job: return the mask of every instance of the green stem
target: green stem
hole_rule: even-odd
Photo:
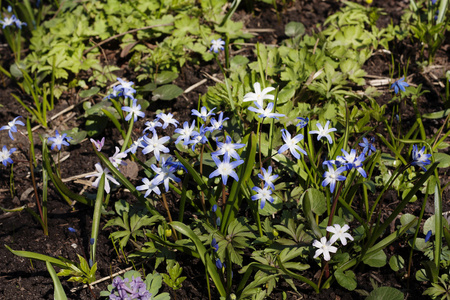
[[[121,152],[123,152],[129,147],[129,143],[133,127],[134,123],[134,120],[133,115],[130,121],[129,126],[125,140],[122,146]]]

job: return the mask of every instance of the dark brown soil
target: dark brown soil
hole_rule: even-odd
[[[1,245],[7,245],[16,250],[24,250],[56,257],[61,256],[77,261],[76,254],[88,254],[93,209],[77,203],[72,209],[51,187],[49,195],[49,235],[45,236],[39,224],[25,211],[18,213],[0,213],[0,259],[2,267],[0,271],[0,299],[53,299],[53,285],[44,263],[30,260],[15,256]],[[243,20],[247,28],[267,28],[274,29],[272,33],[258,35],[252,42],[275,44],[284,38],[284,25],[292,21],[303,22],[309,34],[330,15],[340,8],[341,2],[315,0],[311,1],[287,1],[286,8],[279,4],[276,11],[273,6],[258,2],[251,13],[243,7],[232,17],[237,20]],[[11,208],[26,205],[37,212],[35,196],[32,187],[27,159],[28,154],[27,138],[15,133],[17,140],[13,144],[4,130],[0,135],[0,146],[20,148],[15,156],[14,173],[16,194],[13,198],[9,190],[9,168],[0,167],[0,207]],[[372,291],[371,279],[383,286],[392,286],[403,291],[409,299],[420,299],[425,287],[412,279],[408,289],[407,280],[392,272],[389,267],[378,269],[357,269],[358,289]],[[181,289],[175,292],[164,286],[164,290],[181,299],[207,299],[204,270],[202,263],[185,255],[176,254],[183,268],[183,276],[188,276]],[[70,155],[68,159],[61,163],[61,172],[63,179],[93,171],[97,159],[89,142],[85,141],[79,145],[66,148],[61,156]],[[117,254],[109,238],[110,230],[102,230],[99,235],[97,279],[102,278],[129,267],[123,260],[123,256]],[[431,91],[420,98],[419,103],[421,114],[444,109],[443,102],[437,95],[445,95],[445,90],[433,84],[433,79],[419,73],[417,66],[411,64],[409,81]],[[5,79],[0,89],[0,126],[19,115],[28,116],[27,112],[10,96],[11,91],[26,100],[30,100],[11,82]],[[212,80],[176,100],[155,104],[161,109],[170,109],[181,122],[190,119],[190,109],[196,108],[199,95],[204,94],[208,85],[213,85]],[[336,285],[318,295],[297,281],[301,296],[288,291],[288,299],[364,299],[356,292],[349,292]],[[76,119],[82,112],[81,104],[72,109],[73,116],[67,113],[52,121],[50,127],[59,131],[83,126],[83,119]],[[364,70],[370,75],[389,77],[390,55],[376,54],[367,63]],[[213,68],[209,66],[185,66],[175,84],[185,89],[203,79],[202,68]],[[392,19],[397,24],[402,10],[407,4],[402,2],[398,5],[383,4],[379,0],[373,4],[382,6],[388,14],[379,20],[379,26],[385,26]],[[80,285],[61,280],[69,299],[94,299],[88,288],[70,292],[71,289]],[[112,154],[119,134],[114,130],[108,128],[105,132],[106,142],[105,151]],[[406,242],[401,242],[390,247],[387,251],[388,256],[400,253],[408,258],[409,248],[405,246]],[[440,128],[444,120],[425,120],[427,135],[431,136]],[[406,124],[414,119],[414,110],[409,107],[402,107],[401,116]],[[436,60],[445,70],[449,69],[448,52],[440,51]],[[292,290],[283,283],[274,291],[272,299],[282,299],[282,292]],[[53,114],[76,102],[67,95],[67,101],[60,100]],[[134,201],[130,195],[120,190],[110,202],[120,199]],[[94,286],[93,292],[97,295],[108,286],[109,280]],[[396,193],[392,193],[392,198],[384,204],[390,210],[398,201]],[[72,180],[67,183],[72,190],[80,192],[83,186]],[[417,215],[420,210],[420,200],[407,209]],[[449,182],[448,170],[440,170],[441,182]],[[388,102],[391,93],[381,96],[378,100],[381,105]],[[445,211],[450,209],[448,202],[449,190],[444,191]],[[420,259],[417,255],[413,267],[413,274],[420,267]],[[140,120],[136,126],[136,135],[140,132],[145,121]],[[36,157],[40,155],[40,140],[36,138]],[[53,135],[53,131],[40,129],[36,131],[42,135],[49,134]],[[154,261],[143,264],[147,271],[151,271]],[[68,226],[77,229],[77,233],[69,233]],[[123,73],[132,74],[125,64]],[[314,265],[310,272],[318,272],[318,267]],[[147,117],[152,118],[154,113],[147,111]],[[165,273],[165,265],[157,270]],[[176,209],[176,203],[170,203],[171,207]],[[407,45],[396,49],[409,49]],[[36,176],[39,183],[40,175],[37,171]],[[395,53],[397,58],[403,53]],[[392,112],[392,104],[387,110]],[[442,49],[449,49],[446,44]],[[106,223],[103,219],[101,227]],[[92,193],[96,191],[87,189]]]

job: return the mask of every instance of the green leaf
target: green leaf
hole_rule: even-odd
[[[422,117],[428,119],[439,119],[444,118],[450,113],[450,109],[440,111],[431,113],[423,114]]]
[[[381,287],[374,289],[366,299],[367,300],[403,300],[404,298],[404,294],[400,291],[394,288],[390,287]]]
[[[54,258],[49,256],[27,251],[20,251],[12,250],[9,246],[5,245],[6,248],[15,255],[23,257],[30,259],[33,259],[38,260],[44,262],[50,262],[50,263],[59,267],[63,269],[67,269],[67,265],[62,261],[59,259]]]
[[[327,200],[324,194],[320,191],[314,188],[311,188],[306,191],[304,196],[307,202],[308,200],[310,204],[311,211],[320,216],[321,215],[326,212],[327,208]]]
[[[87,98],[97,94],[100,90],[100,88],[98,87],[93,87],[88,90],[84,90],[79,93],[79,96],[82,98]]]
[[[59,279],[55,271],[50,262],[46,261],[46,266],[51,277],[53,281],[54,287],[54,299],[57,300],[65,300],[68,298],[67,297]]]
[[[405,262],[403,258],[399,255],[394,255],[390,258],[389,263],[389,264],[392,270],[396,272],[405,267]]]
[[[372,267],[382,267],[386,265],[387,258],[385,253],[383,252],[385,251],[378,251],[373,254],[374,255],[369,256],[365,256],[363,260],[364,263]]]
[[[350,270],[344,272],[340,269],[337,269],[334,274],[334,277],[335,275],[337,281],[340,285],[348,290],[353,291],[357,286],[356,276],[354,272]]]
[[[169,71],[164,71],[159,74],[157,74],[155,81],[155,82],[157,85],[161,85],[166,84],[172,82],[176,79],[178,78],[178,73]],[[162,99],[165,100],[169,100],[167,99]]]
[[[153,95],[152,99],[153,101],[160,100],[170,100],[174,99],[179,96],[183,93],[183,90],[177,86],[172,84],[167,84],[169,85],[164,85],[160,87],[153,91]]]
[[[299,22],[289,22],[285,27],[285,33],[287,36],[292,38],[301,36],[302,35],[305,33],[305,28],[303,24]]]
[[[440,153],[435,153],[433,154],[436,162],[439,162],[438,168],[446,168],[450,167],[450,155],[449,155],[445,153],[442,153],[438,152]]]

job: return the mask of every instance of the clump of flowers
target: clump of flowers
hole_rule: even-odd
[[[140,277],[135,278],[134,275],[130,283],[128,278],[124,279],[119,277],[115,277],[112,284],[113,288],[109,297],[109,299],[116,300],[124,300],[133,299],[146,300],[150,300],[152,295],[147,289],[145,284]]]
[[[323,237],[319,240],[313,240],[313,246],[318,248],[315,253],[314,258],[316,258],[321,255],[323,255],[325,261],[329,261],[331,258],[330,253],[337,253],[338,248],[332,245],[339,239],[343,246],[347,245],[347,239],[354,241],[353,237],[347,232],[350,227],[346,224],[342,227],[338,224],[334,224],[333,226],[329,226],[325,229],[329,232],[333,233],[333,236],[327,241],[327,237]]]

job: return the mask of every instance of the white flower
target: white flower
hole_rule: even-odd
[[[151,180],[151,181],[147,178],[143,178],[142,181],[144,184],[140,186],[138,186],[135,188],[139,191],[146,190],[144,197],[146,197],[153,192],[154,192],[159,195],[161,194],[161,192],[158,186],[158,184],[161,182],[158,182],[154,179]]]
[[[97,188],[101,179],[102,175],[105,174],[105,182],[104,189],[108,194],[110,191],[110,186],[109,181],[110,181],[117,185],[120,185],[118,181],[111,175],[110,174],[110,170],[107,168],[103,169],[100,163],[96,163],[95,166],[97,173],[90,175],[86,176],[86,178],[95,176],[98,178],[93,182],[92,186]]]
[[[169,113],[168,114],[160,113],[157,115],[156,116],[157,118],[162,120],[164,123],[162,127],[162,129],[166,129],[167,128],[169,124],[173,124],[176,128],[179,122],[175,119],[173,118],[173,114]]]
[[[329,226],[325,229],[329,232],[333,233],[333,235],[330,240],[331,245],[339,239],[344,247],[347,243],[347,238],[351,240],[352,241],[354,240],[352,236],[348,233],[347,232],[350,227],[346,224],[342,227],[338,224],[334,224],[333,226]]]
[[[332,144],[333,142],[332,137],[331,139],[330,133],[335,131],[338,129],[334,128],[328,128],[330,121],[327,121],[327,122],[324,129],[320,123],[317,123],[316,125],[319,130],[311,131],[309,131],[309,134],[318,134],[317,140],[319,140],[323,137],[325,137],[327,138],[329,143]]]
[[[119,146],[118,148],[117,146],[115,147],[116,151],[113,156],[109,158],[110,162],[114,165],[114,167],[118,169],[119,167],[119,165],[126,165],[126,163],[122,161],[122,159],[127,157],[127,153],[123,152],[120,152]]]
[[[144,148],[142,152],[144,155],[150,152],[153,152],[158,162],[160,159],[160,152],[167,153],[169,153],[169,149],[163,145],[170,140],[170,137],[166,136],[159,139],[157,135],[153,135],[151,139],[146,136],[143,137],[144,141],[147,146]]]
[[[259,82],[255,82],[257,83],[254,83],[254,88],[255,92],[250,92],[245,95],[243,99],[244,102],[251,101],[256,101],[256,103],[260,106],[258,107],[263,107],[263,101],[266,100],[274,100],[274,95],[267,95],[267,94],[272,91],[276,89],[272,87],[269,87],[266,88],[261,91],[261,86]]]
[[[315,240],[314,239],[313,246],[317,248],[318,248],[315,253],[314,258],[316,258],[320,255],[323,254],[325,260],[328,261],[332,258],[330,256],[330,252],[332,253],[336,253],[337,249],[336,247],[332,246],[331,245],[330,241],[327,241],[326,237],[323,237],[319,240],[321,241]]]
[[[216,53],[218,53],[220,49],[222,52],[224,49],[225,41],[224,41],[220,38],[216,40],[212,40],[211,43],[210,51]]]

